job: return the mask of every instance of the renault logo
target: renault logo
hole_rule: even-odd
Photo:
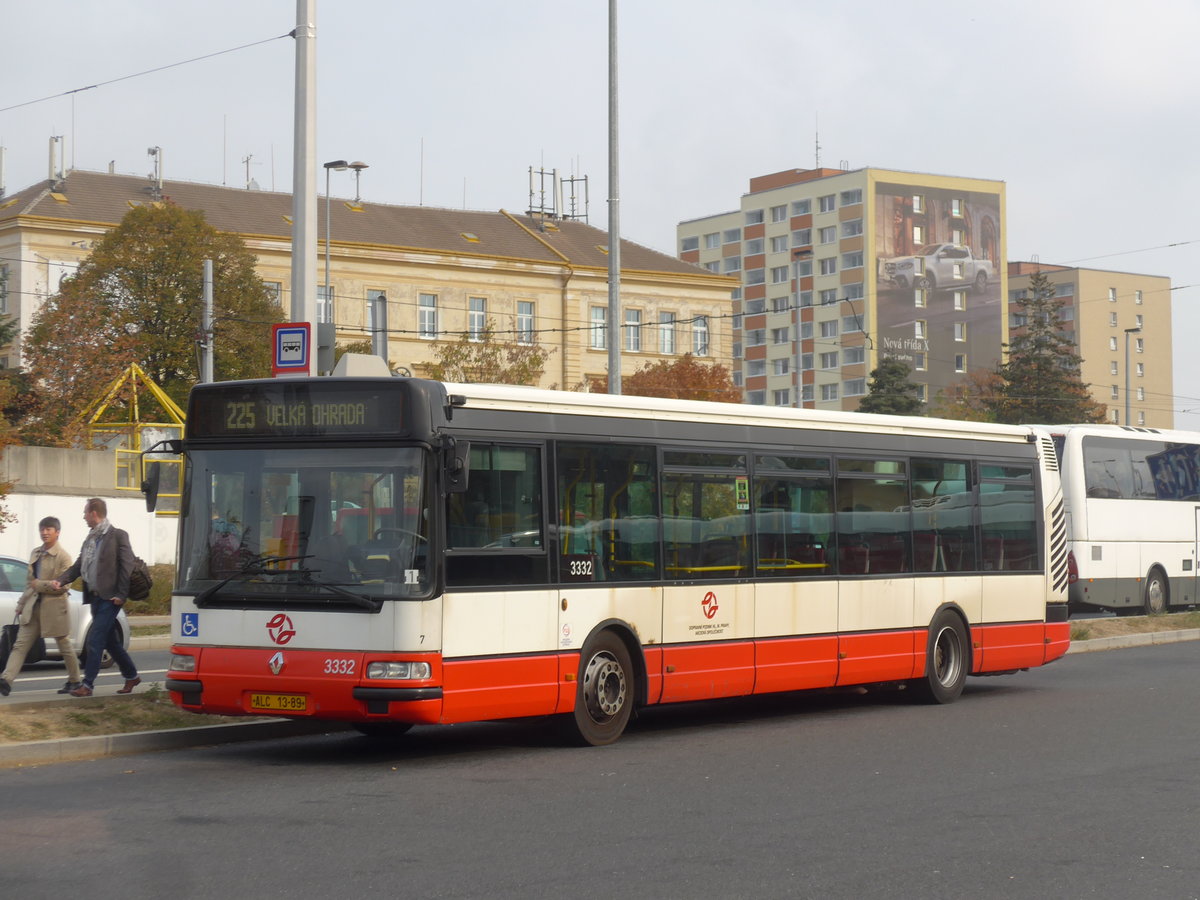
[[[284,657],[282,651],[278,651],[268,660],[268,665],[273,675],[279,675],[284,667]]]

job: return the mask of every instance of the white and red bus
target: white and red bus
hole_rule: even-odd
[[[415,724],[558,715],[579,741],[597,746],[617,740],[635,709],[663,703],[851,685],[899,685],[932,702],[950,702],[961,694],[966,676],[1010,673],[1056,660],[1068,650],[1066,535],[1056,460],[1050,438],[1021,427],[433,382],[407,378],[314,378],[215,383],[193,389],[181,450],[186,458],[168,690],[183,709],[227,715],[301,716],[352,723],[366,733],[398,733]]]
[[[1120,615],[1165,613],[1197,603],[1197,561],[1200,557],[1200,433],[1109,425],[1074,425],[1051,428],[1060,459],[1061,478],[1068,517],[1068,544],[1071,579],[1068,598],[1073,609],[1107,609]]]

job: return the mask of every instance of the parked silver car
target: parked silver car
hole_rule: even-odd
[[[27,582],[28,565],[25,561],[7,556],[0,556],[0,625],[14,622],[16,605]],[[78,591],[70,589],[68,598],[70,625],[69,635],[83,665],[85,656],[86,636],[91,624],[91,608],[83,603],[83,595]],[[53,638],[47,640],[42,638],[37,641],[27,654],[26,664],[35,663],[45,659],[62,660],[56,642]],[[117,621],[123,645],[129,648],[130,630],[124,609],[119,612]],[[103,668],[108,668],[114,663],[106,652],[101,664]],[[0,669],[7,662],[6,658],[0,661]]]

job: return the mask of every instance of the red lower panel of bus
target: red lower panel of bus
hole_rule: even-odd
[[[548,715],[558,711],[560,686],[562,682],[557,655],[496,658],[443,662],[444,681],[443,722],[453,723],[500,718]]]
[[[927,630],[846,634],[838,637],[839,666],[836,684],[840,686],[904,680],[919,676],[924,670],[924,659]]]
[[[1048,663],[1061,658],[1067,653],[1070,645],[1070,622],[1052,622],[1045,626],[1046,641],[1044,663]]]
[[[838,639],[835,635],[806,638],[788,638],[758,642],[756,646],[756,660],[757,674],[754,693],[764,693],[830,687],[836,682],[838,667],[837,655]]]
[[[1046,660],[1047,637],[1054,626],[1039,622],[983,626],[978,626],[971,630],[978,668],[971,670],[977,673],[1010,671],[1042,665]]]
[[[663,675],[662,703],[747,695],[753,692],[755,675],[755,644],[751,641],[662,647]]]

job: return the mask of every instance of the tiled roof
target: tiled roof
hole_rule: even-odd
[[[349,209],[345,200],[335,197],[330,200],[332,242],[514,259],[555,264],[566,262],[576,268],[607,268],[607,232],[581,222],[553,220],[543,228],[535,218],[523,214],[390,205],[361,201],[359,211]],[[114,226],[134,204],[153,202],[152,186],[148,178],[74,170],[59,182],[43,181],[0,200],[0,226],[19,215]],[[269,192],[177,181],[163,181],[162,196],[181,207],[204,212],[209,223],[224,232],[289,240],[291,235],[292,194]],[[683,275],[723,282],[728,280],[696,265],[622,239],[621,270]],[[325,197],[318,197],[318,237],[325,240]]]

